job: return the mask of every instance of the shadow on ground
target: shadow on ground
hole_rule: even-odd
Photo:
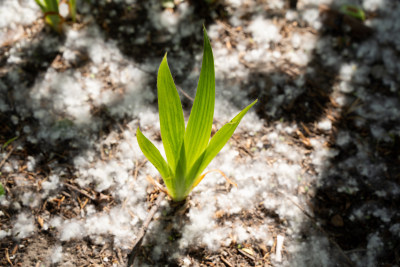
[[[303,239],[313,243],[308,234],[313,232],[325,238],[328,242],[332,255],[337,255],[330,260],[341,266],[353,266],[355,262],[360,266],[372,264],[376,266],[390,266],[399,264],[400,239],[395,233],[400,218],[398,213],[400,196],[396,191],[399,185],[399,136],[394,134],[389,138],[381,138],[374,136],[373,130],[380,127],[385,135],[396,132],[395,128],[399,123],[399,116],[385,115],[386,109],[391,107],[390,101],[398,99],[398,91],[390,91],[390,86],[385,84],[383,79],[377,78],[372,67],[385,64],[379,56],[365,60],[359,53],[370,57],[368,53],[360,51],[360,46],[368,44],[372,38],[380,38],[362,24],[335,11],[339,7],[333,6],[323,8],[320,14],[323,18],[326,28],[320,35],[305,74],[304,91],[294,91],[290,94],[284,92],[292,87],[299,76],[279,71],[258,72],[256,68],[249,77],[249,81],[256,81],[248,86],[250,98],[258,97],[264,105],[257,108],[258,115],[268,121],[275,120],[294,122],[299,126],[302,133],[306,138],[312,138],[322,133],[316,126],[320,119],[327,117],[332,121],[332,130],[326,145],[330,149],[337,152],[336,156],[328,158],[320,172],[317,190],[313,194],[310,205],[314,214],[314,221],[305,222]],[[339,107],[332,89],[341,85],[340,72],[344,65],[353,65],[357,68],[349,81],[354,88],[345,93],[343,108]],[[280,76],[280,83],[272,82],[276,75]],[[375,105],[380,106],[380,110],[370,108]],[[310,247],[308,251],[304,251],[305,255],[314,248]],[[387,10],[380,10],[382,16]],[[259,80],[264,81],[260,88]],[[370,70],[365,74],[365,67]],[[316,255],[309,255],[310,260]],[[286,98],[277,99],[280,95]],[[276,109],[277,101],[280,105]]]

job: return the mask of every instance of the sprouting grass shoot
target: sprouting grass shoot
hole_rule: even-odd
[[[215,77],[213,53],[205,28],[204,29],[204,43],[202,65],[196,95],[186,128],[181,104],[178,92],[175,86],[167,61],[167,55],[165,55],[159,67],[157,81],[158,102],[161,136],[167,160],[165,160],[154,144],[143,135],[138,127],[137,132],[137,139],[142,152],[160,173],[165,184],[168,195],[175,201],[183,201],[193,189],[204,177],[206,173],[202,174],[211,161],[220,151],[228,141],[244,116],[257,100],[250,104],[225,125],[210,139],[213,120],[215,99]]]
[[[62,31],[62,24],[63,24],[65,20],[63,16],[61,16],[60,11],[60,4],[64,3],[65,5],[65,1],[61,3],[60,2],[60,0],[35,0],[44,14],[45,20],[47,24],[53,28],[56,32],[61,33]],[[76,0],[67,0],[68,8],[68,12],[70,15],[73,21],[75,21],[76,17]]]

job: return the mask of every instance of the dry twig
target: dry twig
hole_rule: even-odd
[[[221,256],[221,259],[227,266],[231,267],[235,266],[233,264],[228,261],[228,260]]]
[[[179,86],[176,86],[179,91],[187,98],[192,102],[194,102],[194,99],[187,93]]]
[[[238,249],[238,252],[244,256],[245,256],[253,261],[257,260],[256,259],[254,256],[246,252],[241,249]]]
[[[71,189],[76,191],[92,200],[95,200],[95,197],[92,196],[86,192],[80,189],[73,185],[66,183],[64,183],[64,185]]]
[[[163,192],[160,192],[160,193],[154,205],[149,212],[139,232],[135,241],[132,249],[128,256],[128,263],[127,265],[128,267],[133,265],[135,258],[137,255],[141,246],[143,239],[147,231],[149,225],[152,220],[162,201],[165,197],[167,195]]]
[[[6,155],[4,158],[0,163],[0,170],[4,164],[14,151],[18,146],[19,144],[18,140],[11,149]]]

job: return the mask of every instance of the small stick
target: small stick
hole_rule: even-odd
[[[243,255],[247,257],[253,261],[257,260],[255,258],[255,257],[246,252],[241,249],[239,249],[238,252]]]
[[[192,102],[194,102],[194,99],[181,88],[178,86],[177,85],[177,89],[187,98]]]
[[[231,264],[228,260],[221,256],[221,259],[224,263],[230,267],[231,267],[235,266]]]
[[[4,158],[0,163],[0,170],[1,168],[7,160],[11,155],[16,148],[19,144],[15,144],[17,145],[14,145],[10,151],[8,152]]]
[[[168,195],[168,192],[166,188],[165,188],[159,183],[155,180],[149,175],[147,175],[146,178],[151,184],[161,191]]]
[[[164,192],[160,192],[159,196],[158,196],[154,206],[152,207],[147,216],[135,240],[134,245],[131,251],[128,256],[128,262],[127,266],[129,267],[133,265],[136,256],[142,243],[144,237],[147,231],[149,225],[153,218],[161,203],[164,199],[166,195]]]
[[[25,136],[19,136],[14,142],[13,140],[13,144],[14,144],[10,151],[9,151],[0,163],[0,170],[2,167],[14,151],[25,139]]]
[[[62,183],[69,188],[74,190],[78,192],[92,200],[95,200],[95,197],[94,197],[82,190],[73,185],[66,183]]]
[[[5,255],[6,259],[11,266],[14,266],[11,261],[9,255],[8,248],[5,248]]]
[[[228,183],[236,187],[237,187],[237,184],[230,180],[225,174],[225,173],[218,169],[212,169],[214,170],[210,170],[201,175],[194,183],[192,187],[192,189],[196,187],[208,173],[214,172],[218,172],[219,173],[226,179]]]

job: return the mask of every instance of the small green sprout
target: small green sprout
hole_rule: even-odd
[[[3,144],[2,149],[4,150],[6,147],[19,138],[19,136],[16,136],[8,140]]]
[[[62,31],[62,24],[63,24],[65,20],[61,15],[59,11],[60,3],[61,5],[60,0],[35,0],[36,2],[39,6],[44,14],[45,19],[46,23],[52,27],[56,32],[61,33]],[[76,0],[65,0],[68,4],[69,13],[73,21],[75,21],[76,17]]]
[[[366,18],[365,13],[362,9],[354,5],[345,4],[340,7],[340,12],[349,16],[353,17],[362,21],[365,21]]]
[[[161,135],[164,146],[167,162],[162,156],[158,149],[143,135],[138,127],[137,132],[137,139],[142,152],[160,173],[166,186],[166,191],[174,201],[183,201],[193,189],[204,177],[207,173],[201,174],[212,160],[230,139],[241,120],[248,111],[257,101],[256,100],[244,109],[225,125],[210,139],[214,113],[215,93],[215,81],[214,62],[211,45],[204,27],[204,43],[203,58],[196,96],[186,128],[180,99],[167,62],[167,55],[165,55],[160,65],[157,78],[158,100]]]
[[[5,190],[2,184],[0,182],[0,196],[6,195],[5,194]]]

